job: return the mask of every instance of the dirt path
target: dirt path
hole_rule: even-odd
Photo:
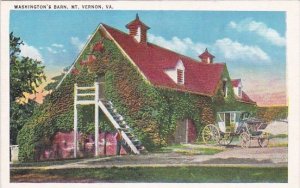
[[[59,164],[36,166],[18,166],[14,165],[10,168],[15,169],[53,169],[76,168],[93,168],[110,167],[117,166],[115,167],[142,166],[214,166],[260,166],[277,167],[282,166],[286,167],[288,160],[288,147],[255,148],[249,148],[245,149],[238,147],[231,147],[233,148],[228,148],[224,151],[213,155],[185,155],[177,153],[154,153],[143,155],[136,155],[116,156],[100,158],[85,159],[73,161],[63,164]]]

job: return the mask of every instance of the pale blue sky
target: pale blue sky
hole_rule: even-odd
[[[242,78],[244,88],[253,99],[264,100],[262,104],[271,97],[277,96],[281,96],[281,102],[285,96],[285,92],[286,48],[285,44],[286,20],[285,12],[231,11],[11,11],[10,16],[10,31],[14,31],[15,35],[21,37],[26,44],[23,48],[23,54],[31,56],[42,60],[46,67],[47,75],[52,76],[59,73],[63,67],[69,66],[75,59],[78,54],[80,49],[99,24],[104,23],[117,28],[127,33],[125,25],[134,19],[136,13],[139,13],[140,19],[151,28],[148,37],[149,41],[195,58],[207,47],[216,57],[216,62],[226,62],[232,78]]]

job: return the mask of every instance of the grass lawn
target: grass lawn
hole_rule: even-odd
[[[165,147],[163,147],[156,151],[156,152],[163,153],[168,153],[173,152],[182,154],[187,155],[211,155],[224,151],[224,149],[220,147],[212,146],[199,145],[181,144],[175,144],[177,145],[172,145]]]
[[[249,183],[253,182],[287,183],[288,171],[286,167],[275,167],[277,168],[269,167],[132,167],[120,168],[114,167],[112,168],[96,168],[74,169],[70,169],[32,170],[28,169],[24,170],[11,170],[11,182],[70,182],[125,182],[154,182],[177,183],[183,182],[184,183],[199,183],[203,182],[210,183],[233,183],[240,182]]]

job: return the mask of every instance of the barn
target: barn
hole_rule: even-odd
[[[165,145],[183,143],[196,143],[199,138],[199,134],[205,125],[214,122],[218,111],[235,110],[256,111],[256,103],[244,92],[241,79],[231,79],[225,63],[214,61],[214,56],[206,49],[199,55],[199,59],[194,59],[148,42],[147,33],[150,28],[136,15],[135,19],[126,25],[127,33],[105,24],[100,24],[69,69],[65,73],[54,78],[56,82],[48,86],[54,90],[41,105],[21,131],[18,137],[18,142],[20,146],[19,160],[40,160],[56,158],[65,158],[106,155],[115,155],[116,140],[114,136],[117,129],[121,130],[124,142],[121,154],[132,153],[138,154],[143,150],[150,151]]]

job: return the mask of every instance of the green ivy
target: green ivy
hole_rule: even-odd
[[[68,132],[73,130],[73,107],[74,100],[73,95],[75,82],[81,86],[89,86],[93,84],[96,76],[104,76],[105,80],[104,90],[106,98],[112,101],[118,112],[124,116],[127,123],[132,127],[134,132],[143,143],[148,151],[165,145],[172,142],[174,131],[179,121],[189,118],[195,123],[198,135],[206,124],[214,122],[216,112],[222,110],[256,109],[254,105],[247,105],[239,102],[234,99],[231,84],[229,88],[228,98],[224,99],[222,96],[222,91],[218,90],[214,98],[187,93],[167,89],[154,87],[146,81],[128,59],[126,59],[114,43],[110,40],[105,38],[101,38],[100,32],[97,32],[74,66],[81,72],[77,75],[68,75],[60,87],[51,94],[37,110],[20,132],[18,136],[18,143],[20,147],[19,158],[22,161],[28,161],[35,160],[41,150],[51,146],[51,140],[57,131]],[[79,107],[78,116],[78,127],[81,132],[85,134],[90,134],[94,132],[94,105]],[[86,58],[91,52],[92,46],[101,39],[105,48],[104,52],[97,52],[94,54],[98,60],[92,65],[87,67],[79,64],[80,61]],[[99,113],[101,131],[110,131],[114,130],[112,125],[101,111]],[[223,76],[230,80],[228,71],[224,70]],[[51,88],[55,87],[52,83]]]

